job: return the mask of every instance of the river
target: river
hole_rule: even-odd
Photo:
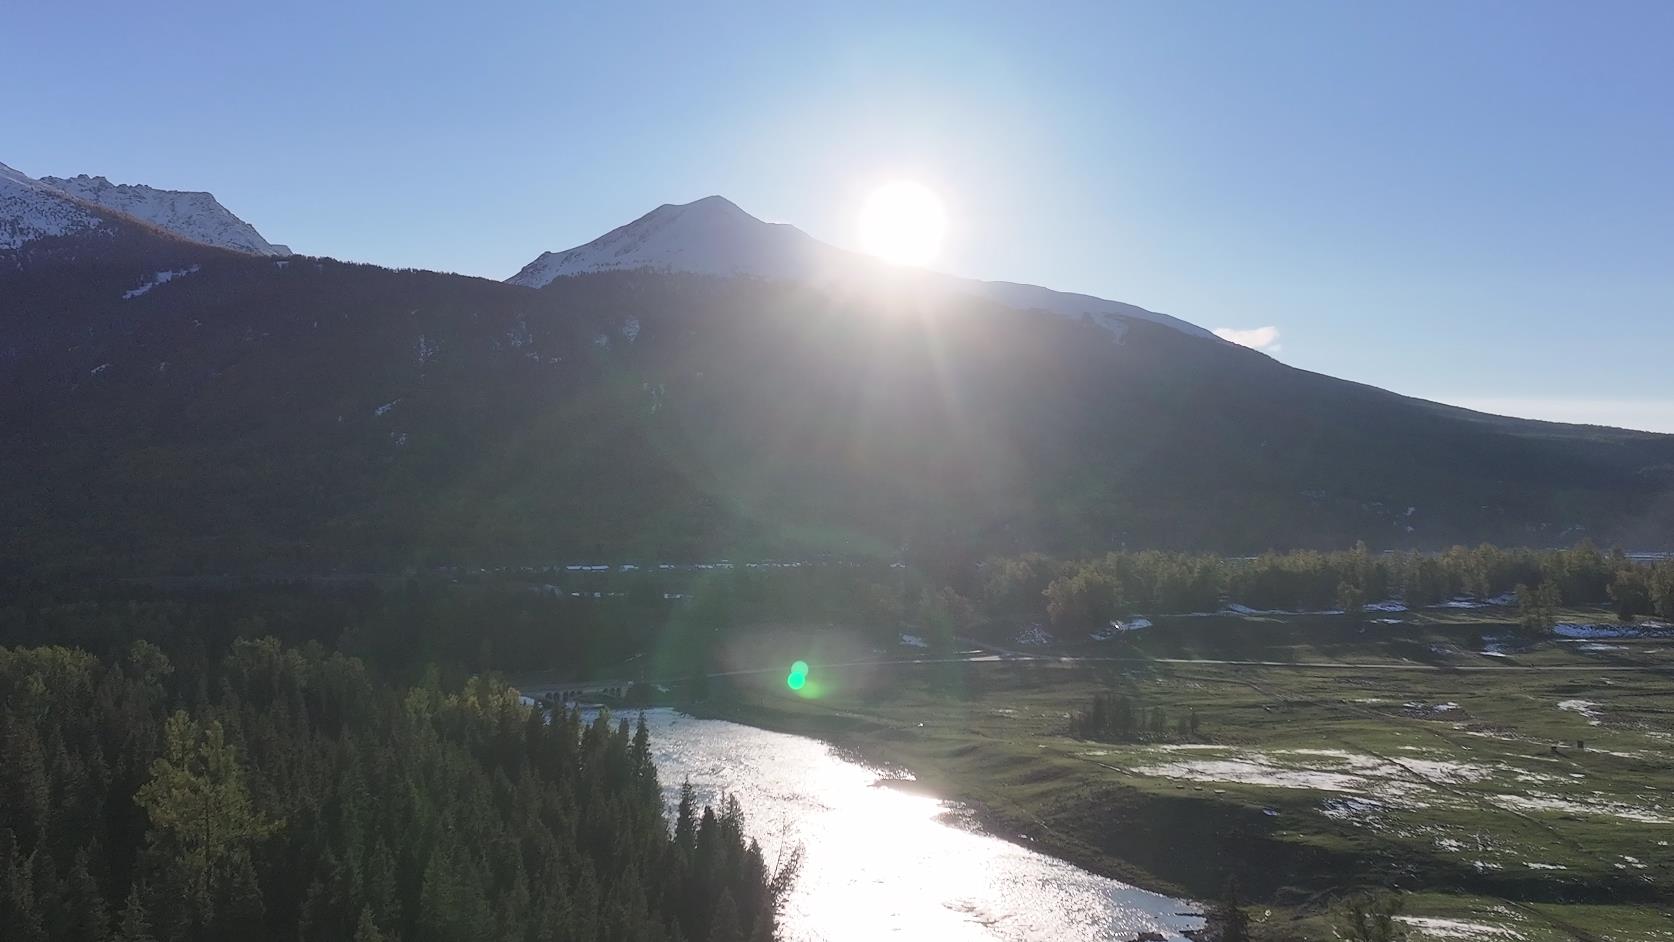
[[[657,766],[672,808],[681,782],[689,777],[702,800],[713,803],[722,790],[739,796],[750,834],[761,842],[770,867],[782,849],[802,845],[805,851],[802,873],[783,914],[784,935],[795,942],[861,942],[888,938],[1049,942],[1064,940],[1131,940],[1144,931],[1179,940],[1181,931],[1203,925],[1190,904],[1092,874],[1067,863],[975,830],[959,809],[933,797],[880,785],[880,771],[842,756],[821,741],[658,709],[646,713]]]

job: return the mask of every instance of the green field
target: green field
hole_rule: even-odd
[[[1414,938],[1641,940],[1674,938],[1674,637],[1510,642],[1509,612],[1436,610],[1379,622],[1328,616],[1159,617],[1153,627],[1100,642],[1088,640],[1032,648],[1033,659],[1001,657],[976,662],[837,666],[853,659],[830,645],[831,632],[769,631],[753,647],[767,657],[812,651],[811,697],[788,690],[776,673],[746,679],[710,712],[769,727],[819,735],[876,760],[903,765],[940,794],[969,803],[995,831],[1121,879],[1202,899],[1215,896],[1229,875],[1236,875],[1269,937],[1331,939],[1331,905],[1349,888],[1399,888]],[[1171,732],[1152,741],[1112,743],[1077,739],[1070,720],[1097,693],[1111,690],[1165,711]],[[1195,710],[1202,723],[1197,737],[1174,735],[1174,723]],[[1562,620],[1608,624],[1603,611],[1569,611]],[[1192,659],[1266,661],[1265,665],[1215,664]]]

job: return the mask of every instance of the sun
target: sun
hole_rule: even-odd
[[[947,222],[943,204],[933,191],[918,182],[898,180],[880,186],[868,196],[860,212],[858,223],[860,243],[864,251],[897,265],[922,266],[933,260],[940,250]]]

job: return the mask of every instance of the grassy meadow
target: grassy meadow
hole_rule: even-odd
[[[906,766],[926,787],[967,804],[996,832],[1130,882],[1210,900],[1235,876],[1262,932],[1270,938],[1331,939],[1334,906],[1346,888],[1401,889],[1410,933],[1420,939],[1674,940],[1674,641],[1653,629],[1637,637],[1519,640],[1508,609],[1439,609],[1410,613],[1158,617],[1150,627],[1105,639],[1036,639],[1027,659],[1001,654],[964,662],[923,655],[918,663],[854,664],[853,652],[812,657],[811,692],[793,693],[775,673],[741,678],[730,699],[707,709],[758,725],[818,735],[882,763]],[[1146,716],[1160,708],[1167,732],[1115,743],[1079,738],[1074,721],[1097,693],[1120,693]],[[821,649],[820,633],[776,630],[758,642],[764,655]],[[1562,622],[1611,626],[1612,615],[1591,609],[1563,611]],[[1196,736],[1177,728],[1194,711],[1200,720]]]

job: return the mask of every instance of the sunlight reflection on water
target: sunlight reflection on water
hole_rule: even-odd
[[[748,831],[760,841],[770,866],[783,845],[806,847],[801,877],[784,913],[785,937],[796,942],[832,942],[893,937],[946,940],[1130,940],[1143,930],[1179,939],[1181,930],[1202,926],[1201,918],[1181,914],[1190,904],[1097,876],[1063,862],[942,820],[951,807],[936,799],[876,785],[878,772],[840,757],[820,741],[658,709],[647,713],[657,765],[672,809],[681,781],[689,776],[702,801],[713,801],[722,790],[737,794],[745,809]]]

